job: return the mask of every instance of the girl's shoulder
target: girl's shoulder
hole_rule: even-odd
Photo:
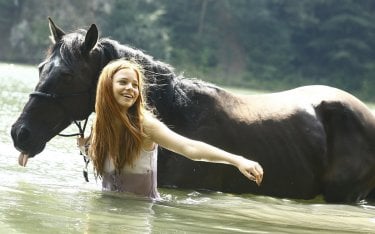
[[[153,130],[151,129],[155,129],[155,128],[160,122],[152,112],[146,111],[143,116],[142,121],[143,126],[146,134],[148,134],[146,133]]]
[[[149,112],[145,112],[142,119],[143,130],[145,138],[144,139],[144,146],[143,144],[144,149],[149,149],[154,148],[155,142],[154,144],[154,140],[155,132],[157,132],[158,126],[159,123],[160,125],[160,121],[151,113]]]

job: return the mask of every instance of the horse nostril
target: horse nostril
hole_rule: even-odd
[[[17,141],[20,143],[26,142],[29,138],[30,136],[30,132],[26,127],[22,125],[19,130],[16,136]]]

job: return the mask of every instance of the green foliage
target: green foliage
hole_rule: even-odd
[[[80,27],[87,28],[90,23],[98,23],[102,36],[108,36],[121,42],[141,49],[157,58],[170,63],[188,76],[196,77],[220,84],[255,88],[276,90],[309,84],[326,84],[345,89],[367,99],[375,100],[375,94],[371,91],[374,86],[375,60],[375,0],[262,0],[136,0],[98,0],[94,1],[76,0],[48,0],[0,0],[0,28],[2,32],[0,47],[0,58],[9,60],[33,63],[42,60],[44,52],[50,42],[48,38],[47,16],[51,16],[61,26],[68,31]]]
[[[12,28],[13,24],[13,19],[19,17],[20,6],[19,5],[16,1],[2,0],[0,0],[0,30],[1,34],[0,41],[0,59],[6,59],[11,56],[12,51],[9,50],[9,42]]]
[[[164,10],[156,1],[142,0],[135,1],[131,0],[115,0],[111,6],[111,10],[101,16],[98,20],[103,30],[103,34],[119,41],[125,44],[142,49],[150,53],[155,57],[165,59],[169,58],[169,40],[166,27],[159,23],[160,16],[164,14]]]

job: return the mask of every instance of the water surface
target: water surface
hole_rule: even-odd
[[[320,198],[310,201],[283,199],[264,196],[238,195],[216,192],[204,192],[176,189],[160,189],[163,200],[154,202],[132,196],[100,191],[100,181],[96,182],[90,167],[89,176],[90,182],[86,183],[82,176],[83,160],[79,155],[73,138],[56,137],[49,142],[45,150],[34,158],[30,159],[26,168],[18,166],[18,152],[14,149],[9,135],[11,126],[18,116],[38,80],[37,66],[25,66],[0,63],[0,204],[0,233],[319,233],[375,233],[375,204],[370,204],[365,201],[359,204],[349,205],[326,204]],[[71,126],[64,132],[76,132],[75,127]]]

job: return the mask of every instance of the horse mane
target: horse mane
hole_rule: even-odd
[[[148,95],[152,101],[159,98],[160,92],[162,92],[163,100],[167,100],[175,105],[184,106],[192,101],[186,93],[190,91],[207,92],[218,91],[222,89],[210,83],[194,78],[188,78],[184,77],[183,73],[177,74],[175,73],[175,69],[169,64],[156,60],[151,56],[145,53],[141,50],[130,46],[121,44],[117,41],[104,37],[105,38],[100,38],[95,48],[99,53],[102,56],[101,61],[103,61],[102,66],[111,60],[121,58],[131,59],[141,64],[145,72],[146,82],[146,90],[149,90]]]
[[[63,40],[58,41],[50,46],[47,51],[47,59],[52,56],[59,53],[63,63],[68,64],[66,65],[70,66],[74,65],[77,59],[82,58],[83,54],[82,51],[82,47],[84,43],[85,37],[85,35],[87,31],[83,29],[79,29],[72,33],[71,33],[64,35]]]
[[[102,57],[102,66],[104,66],[110,61],[114,59],[125,58],[136,62],[142,65],[147,79],[147,82],[152,83],[161,83],[161,81],[165,82],[169,80],[173,80],[176,76],[174,72],[174,68],[168,64],[154,59],[151,55],[145,54],[142,50],[126,45],[121,44],[117,41],[109,38],[100,38],[94,50],[98,50]]]
[[[156,101],[162,95],[164,101],[167,101],[171,104],[184,106],[191,101],[187,93],[192,91],[203,92],[220,92],[222,89],[210,83],[194,78],[187,78],[181,73],[177,75],[171,65],[155,59],[141,50],[127,45],[121,44],[116,40],[111,39],[107,37],[99,38],[99,39],[90,54],[95,57],[99,64],[97,64],[99,74],[102,68],[112,60],[122,58],[132,60],[142,65],[145,73],[146,80],[145,85],[146,91],[150,101],[150,105],[154,106]],[[72,66],[80,59],[84,57],[83,50],[84,43],[87,30],[83,29],[78,29],[71,33],[65,34],[62,40],[51,45],[47,53],[47,58],[52,56],[58,53],[65,64]]]

